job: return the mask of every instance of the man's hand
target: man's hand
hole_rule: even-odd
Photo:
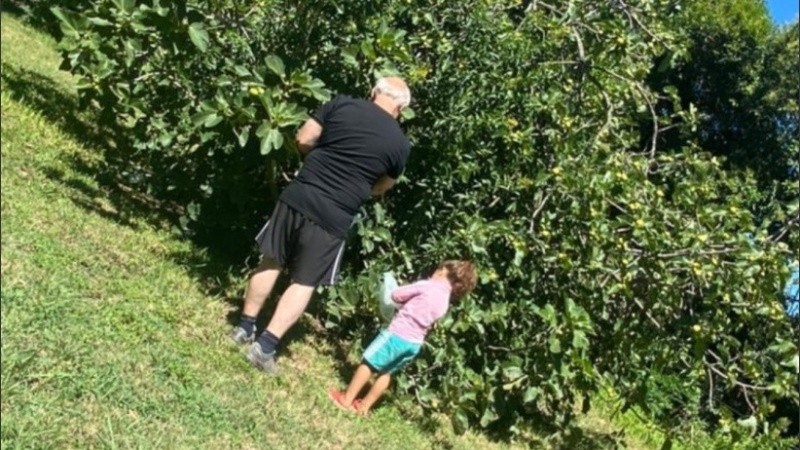
[[[396,180],[392,178],[387,175],[385,175],[379,179],[372,188],[371,192],[373,196],[379,196],[383,195],[394,186]]]
[[[295,140],[298,150],[304,155],[314,149],[322,132],[322,126],[313,118],[307,120],[298,131]]]

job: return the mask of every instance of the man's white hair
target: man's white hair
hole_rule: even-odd
[[[388,77],[383,77],[378,79],[373,89],[373,94],[381,94],[389,97],[395,100],[401,108],[407,107],[411,101],[411,94],[409,88],[404,85],[399,86],[391,81]]]

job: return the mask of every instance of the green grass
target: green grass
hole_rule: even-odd
[[[104,152],[111,151],[88,113],[78,111],[73,78],[57,69],[61,62],[52,39],[25,26],[13,16],[2,15],[2,325],[2,448],[240,448],[387,449],[547,447],[535,433],[518,443],[495,442],[480,434],[454,435],[445,418],[424,418],[408,399],[390,398],[368,419],[357,418],[333,407],[327,399],[326,388],[344,384],[331,343],[314,331],[307,316],[281,361],[282,375],[270,378],[250,368],[224,336],[235,309],[227,299],[241,295],[243,277],[224,273],[204,278],[203,273],[214,273],[214,263],[205,253],[171,234],[142,198],[98,180]],[[635,431],[626,440],[629,448],[653,448],[660,440],[640,437],[653,435],[647,425],[627,417],[613,426],[601,409],[580,419],[586,449],[608,445],[611,435],[623,428]],[[233,295],[211,278],[234,282]]]

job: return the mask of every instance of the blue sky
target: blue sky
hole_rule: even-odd
[[[798,0],[767,0],[766,2],[772,19],[776,24],[781,25],[791,22],[797,19],[799,6],[798,5]]]

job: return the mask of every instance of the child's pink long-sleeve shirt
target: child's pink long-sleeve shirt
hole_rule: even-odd
[[[392,299],[397,303],[402,305],[389,325],[387,330],[408,341],[419,343],[423,342],[429,328],[447,312],[452,288],[449,282],[442,280],[426,279],[407,285],[399,287],[392,292]]]

